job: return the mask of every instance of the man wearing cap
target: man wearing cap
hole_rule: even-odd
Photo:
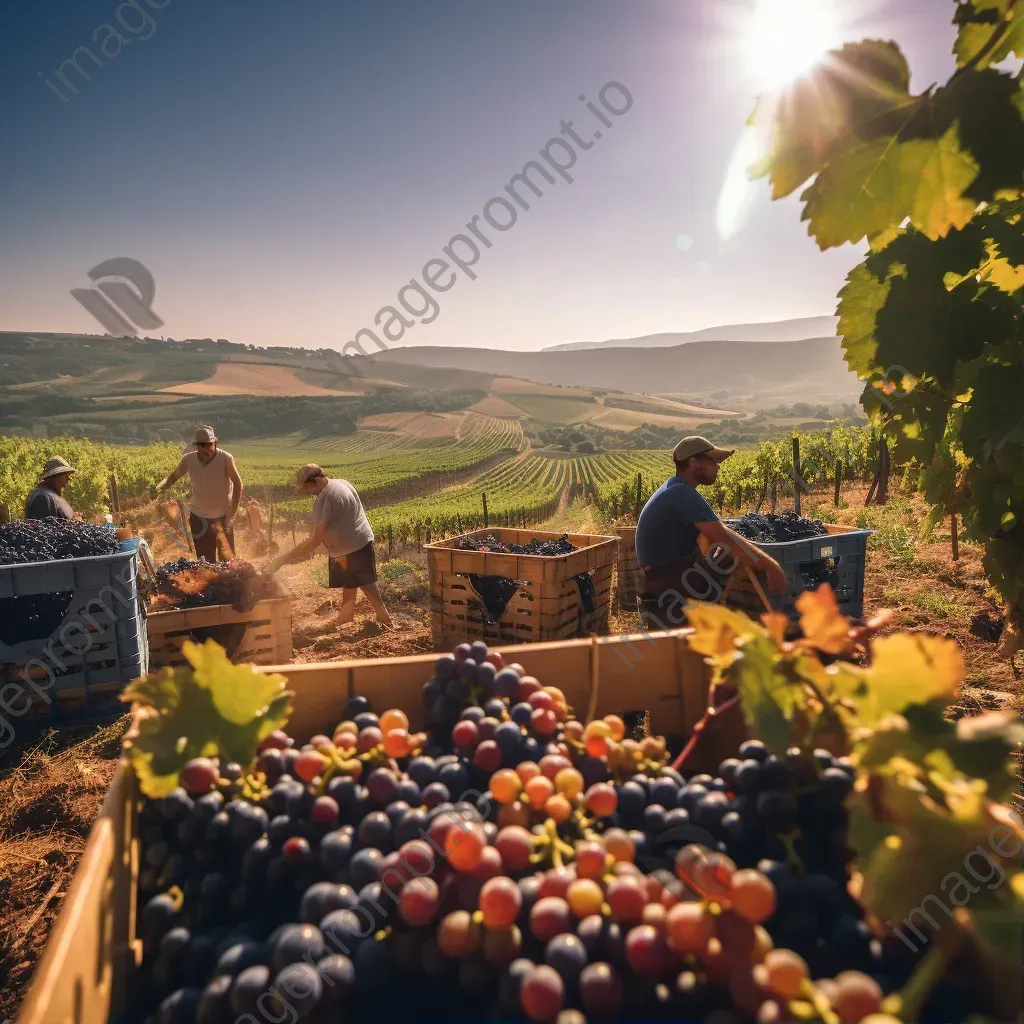
[[[211,562],[219,561],[217,540],[222,536],[227,545],[229,558],[234,552],[234,535],[232,522],[242,495],[242,483],[233,455],[217,446],[217,438],[211,426],[204,425],[196,430],[194,438],[195,447],[186,451],[175,470],[156,486],[155,493],[160,494],[188,474],[192,488],[189,527],[197,555]]]
[[[329,558],[329,587],[343,589],[342,602],[337,621],[340,626],[351,622],[354,617],[358,592],[362,591],[374,611],[378,625],[385,629],[393,629],[394,623],[384,604],[377,583],[373,531],[354,486],[345,479],[330,479],[318,464],[306,464],[296,474],[295,495],[314,496],[313,517],[314,530],[310,537],[291,550],[273,559],[264,571],[274,573],[284,564],[301,560],[310,555],[322,544],[326,547]]]
[[[683,438],[673,451],[676,473],[656,490],[644,507],[638,520],[635,537],[637,560],[641,568],[641,599],[645,624],[659,629],[672,628],[685,624],[685,615],[681,610],[686,600],[717,600],[721,593],[716,579],[742,564],[767,573],[770,589],[781,590],[787,587],[785,573],[776,561],[723,523],[697,489],[698,485],[712,484],[717,477],[720,464],[734,454],[733,450],[719,449],[702,436]],[[732,564],[728,568],[715,560],[709,573],[697,545],[700,534],[731,556]]]
[[[60,457],[55,457],[45,463],[39,483],[28,496],[25,508],[25,519],[60,518],[69,520],[80,518],[62,494],[76,470]]]

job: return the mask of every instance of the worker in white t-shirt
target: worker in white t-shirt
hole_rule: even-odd
[[[310,537],[291,550],[274,558],[265,571],[271,574],[287,563],[301,560],[314,552],[323,543],[329,556],[329,587],[343,589],[342,602],[337,624],[347,624],[353,620],[358,592],[362,591],[373,609],[378,625],[385,629],[393,629],[394,623],[384,604],[377,583],[373,531],[354,486],[346,480],[328,478],[323,469],[316,464],[307,464],[297,471],[295,495],[315,496],[313,511],[314,530]]]
[[[218,447],[218,440],[211,426],[205,425],[196,430],[194,438],[195,447],[186,451],[175,470],[155,487],[156,494],[168,489],[187,474],[191,480],[192,492],[189,526],[197,556],[212,562],[218,562],[218,536],[223,535],[233,556],[234,550],[234,535],[232,523],[242,495],[242,483],[233,455]]]

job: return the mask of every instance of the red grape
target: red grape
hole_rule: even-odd
[[[294,769],[299,778],[308,783],[321,774],[327,763],[327,758],[315,751],[303,751],[295,759]]]
[[[621,924],[637,924],[642,920],[644,908],[647,902],[647,894],[643,885],[636,877],[616,876],[608,883],[606,900],[611,911],[612,919]]]
[[[285,749],[293,745],[291,738],[284,732],[280,730],[274,730],[267,735],[259,744],[259,750],[262,751],[269,748]]]
[[[585,1010],[595,1016],[611,1018],[616,1017],[621,1009],[623,995],[621,979],[608,963],[598,962],[589,964],[583,969],[579,977],[579,994]]]
[[[461,720],[452,727],[452,741],[457,748],[464,749],[469,749],[475,747],[478,741],[478,730],[476,725],[473,721],[467,720]]]
[[[361,729],[357,737],[356,748],[359,753],[367,753],[383,743],[383,735],[380,729],[374,726]]]
[[[484,923],[487,928],[506,928],[514,923],[521,909],[522,899],[518,886],[509,878],[502,876],[487,879],[482,888],[479,900],[479,908],[482,913]]]
[[[334,798],[325,795],[315,798],[310,813],[310,820],[318,824],[333,828],[337,825],[339,816],[339,806]]]
[[[499,671],[505,667],[504,657],[499,651],[490,651],[486,656],[485,661],[493,665]]]
[[[181,770],[180,777],[181,784],[188,794],[193,796],[205,794],[215,788],[219,779],[219,772],[213,761],[208,758],[194,758],[186,763]]]
[[[640,975],[659,975],[671,966],[672,956],[661,933],[655,928],[649,925],[638,925],[629,931],[625,940],[625,951],[627,962]]]
[[[558,935],[572,930],[572,916],[568,905],[565,900],[555,897],[546,897],[538,900],[531,910],[530,915],[530,931],[536,938],[545,943]]]
[[[479,946],[479,936],[477,930],[473,924],[471,914],[463,909],[448,914],[441,922],[437,931],[437,943],[443,953],[454,958],[462,958],[470,956]]]
[[[282,857],[289,863],[299,863],[307,861],[311,859],[311,848],[309,843],[304,837],[294,836],[287,839],[282,846]]]
[[[541,965],[527,973],[520,986],[519,993],[520,1004],[529,1019],[536,1022],[552,1021],[564,1006],[565,994],[564,984],[559,974],[552,968],[546,965]]]
[[[403,921],[411,926],[416,927],[429,923],[438,911],[440,900],[440,894],[436,882],[427,876],[410,879],[403,887],[399,897],[398,911]]]
[[[475,751],[473,757],[473,763],[483,771],[490,773],[496,771],[501,767],[502,757],[501,749],[495,740],[488,739],[480,742]]]
[[[499,830],[493,844],[500,854],[504,867],[511,872],[516,872],[524,870],[529,866],[529,858],[533,851],[533,837],[524,827],[512,825]]]

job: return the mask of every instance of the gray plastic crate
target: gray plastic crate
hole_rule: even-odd
[[[867,539],[874,531],[827,524],[829,535],[800,540],[756,545],[781,564],[789,582],[789,593],[766,593],[774,608],[794,618],[799,616],[794,602],[807,588],[803,574],[822,575],[832,588],[842,613],[850,618],[861,619],[863,610]],[[763,604],[748,580],[738,578],[729,591],[726,604],[750,611],[763,611]],[[727,525],[734,526],[735,521],[727,521]]]
[[[149,660],[145,610],[138,589],[138,541],[122,541],[122,550],[111,555],[0,566],[0,680],[11,705],[26,713],[30,703],[34,715],[67,720],[118,710],[117,695],[124,684],[147,673]],[[32,601],[39,617],[26,635],[12,636],[3,621],[10,613],[14,601]],[[13,696],[12,685],[20,687],[21,693]]]

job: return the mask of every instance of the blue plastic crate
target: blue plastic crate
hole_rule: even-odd
[[[785,542],[756,544],[777,561],[786,573],[789,584],[788,593],[766,593],[773,607],[793,618],[798,617],[795,601],[807,588],[803,575],[824,576],[834,592],[842,614],[859,620],[862,616],[863,610],[867,541],[873,530],[828,525],[829,535]],[[763,603],[747,579],[737,580],[728,593],[725,603],[751,611],[763,611]],[[727,521],[727,525],[734,526],[736,521]]]
[[[34,714],[68,720],[96,714],[99,703],[115,711],[117,694],[124,684],[148,672],[149,652],[144,608],[138,589],[138,541],[122,541],[120,551],[110,555],[25,564],[0,566],[0,689],[8,706],[23,710],[31,701]],[[4,606],[20,600],[33,601],[39,616],[27,635],[12,636],[4,631]]]

